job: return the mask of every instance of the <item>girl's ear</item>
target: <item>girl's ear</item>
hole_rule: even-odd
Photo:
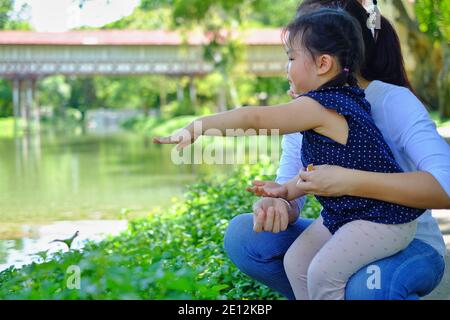
[[[318,56],[316,60],[317,71],[318,75],[323,75],[327,73],[333,69],[335,62],[333,57],[327,54],[323,54],[323,55]]]

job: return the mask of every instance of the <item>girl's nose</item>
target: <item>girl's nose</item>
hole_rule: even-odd
[[[291,63],[292,62],[288,61],[285,66],[285,72],[288,73],[289,73]]]

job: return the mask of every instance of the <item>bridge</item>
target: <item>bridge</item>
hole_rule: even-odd
[[[180,77],[187,76],[192,78],[205,75],[213,71],[213,64],[203,58],[203,47],[209,40],[205,34],[192,32],[186,35],[171,31],[155,30],[149,31],[115,30],[98,30],[94,31],[75,31],[60,33],[48,33],[16,31],[0,31],[0,76],[13,82],[13,101],[15,117],[21,117],[26,120],[39,117],[39,107],[36,102],[36,82],[41,78],[52,75],[143,75],[156,74]],[[245,48],[243,71],[261,76],[280,75],[285,73],[286,57],[282,45],[280,29],[249,30],[239,36]],[[195,96],[194,81],[190,81],[190,93]]]

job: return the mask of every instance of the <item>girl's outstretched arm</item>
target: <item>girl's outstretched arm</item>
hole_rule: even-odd
[[[183,148],[192,143],[201,135],[218,136],[266,135],[271,131],[270,134],[284,134],[320,128],[326,125],[329,118],[337,115],[331,115],[329,111],[313,99],[306,97],[301,97],[288,103],[275,106],[251,107],[244,107],[212,115],[199,118],[184,128],[167,137],[154,137],[153,142],[161,144],[178,144],[178,148]],[[260,131],[265,128],[268,131]]]

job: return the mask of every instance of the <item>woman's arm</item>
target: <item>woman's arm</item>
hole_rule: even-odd
[[[384,116],[389,129],[388,133],[393,141],[404,154],[409,162],[413,164],[407,171],[414,171],[405,173],[399,177],[394,174],[386,183],[386,189],[403,181],[397,192],[399,197],[403,197],[401,201],[412,206],[419,206],[423,208],[448,208],[450,199],[450,147],[447,143],[438,133],[434,122],[423,104],[411,91],[405,88],[399,88],[387,96],[385,101]]]
[[[430,173],[417,171],[416,172],[398,173],[389,174],[360,171],[355,170],[349,177],[351,182],[348,185],[348,195],[376,199],[399,204],[411,207],[427,209],[427,208],[442,209],[450,209],[450,198],[435,178]]]
[[[311,172],[301,171],[300,176],[301,180],[297,186],[303,192],[316,195],[334,197],[346,195],[369,198],[394,203],[411,207],[427,209],[429,208],[440,209],[450,208],[450,198],[432,175],[426,172],[388,173],[380,173],[349,169],[337,166],[327,165],[315,166],[315,170]]]

